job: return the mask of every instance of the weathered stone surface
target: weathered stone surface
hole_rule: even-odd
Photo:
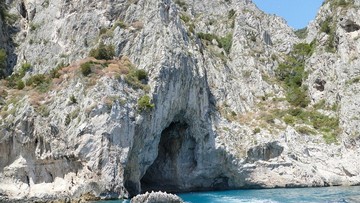
[[[183,203],[182,199],[181,198],[177,196],[172,194],[168,194],[163,192],[153,192],[149,193],[147,192],[144,194],[138,195],[134,197],[131,199],[131,203]]]
[[[3,80],[0,85],[0,190],[1,198],[10,201],[61,199],[67,201],[80,198],[84,193],[107,199],[129,197],[152,190],[175,191],[186,191],[264,187],[326,186],[331,185],[356,185],[360,183],[359,118],[360,110],[359,79],[359,30],[349,32],[343,28],[339,18],[352,20],[352,25],[359,24],[359,0],[350,6],[333,8],[330,0],[322,6],[316,18],[308,27],[309,34],[304,42],[315,41],[316,47],[304,66],[309,76],[303,81],[311,102],[303,111],[339,118],[339,131],[333,143],[326,143],[320,129],[315,129],[309,120],[300,124],[291,122],[294,116],[287,113],[295,109],[285,100],[286,90],[275,77],[275,70],[292,50],[293,45],[302,42],[282,18],[260,12],[250,0],[227,1],[222,0],[204,1],[141,0],[135,1],[116,0],[88,1],[32,0],[24,1],[8,1],[10,12],[18,16],[12,35],[0,28],[0,41],[10,36],[17,45],[12,51],[16,59],[14,71],[19,72],[23,63],[31,63],[31,68],[25,72],[22,81],[26,82],[30,77],[40,73],[49,74],[59,63],[70,64],[59,70],[59,76],[50,79],[49,86],[28,85],[23,89],[11,88]],[[114,46],[116,55],[113,60],[103,61],[88,57],[90,51],[101,43]],[[128,76],[136,68],[148,72],[147,78],[132,83]],[[93,60],[92,74],[86,76],[81,73],[80,65]],[[333,19],[331,33],[321,32],[321,25],[331,15]],[[142,111],[137,101],[145,95],[150,95],[149,107]],[[319,103],[325,107],[318,109],[314,107]],[[326,48],[332,38],[331,49]],[[290,119],[285,122],[285,113]]]

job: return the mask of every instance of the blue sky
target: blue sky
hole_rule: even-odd
[[[284,18],[292,28],[299,29],[307,26],[308,23],[315,18],[317,12],[321,5],[324,0],[253,0],[254,3],[263,11],[270,14],[275,14]]]

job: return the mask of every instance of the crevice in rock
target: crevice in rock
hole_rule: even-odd
[[[347,32],[351,32],[358,31],[360,28],[360,26],[353,21],[348,19],[341,19],[340,26]]]
[[[277,157],[281,155],[284,149],[277,141],[273,142],[267,143],[263,145],[259,145],[249,149],[247,152],[247,162],[254,162],[260,160],[268,161],[269,160],[273,158]]]
[[[28,175],[27,174],[25,178],[25,182],[29,187],[30,185],[30,179]]]
[[[263,39],[265,44],[271,46],[273,45],[270,34],[266,31],[264,31],[263,34]]]
[[[147,170],[141,181],[141,188],[142,192],[150,191],[154,190],[155,191],[161,190],[162,191],[175,192],[182,191],[184,187],[185,176],[191,173],[197,166],[197,162],[195,156],[196,141],[190,134],[189,126],[187,123],[179,122],[172,122],[167,128],[163,130],[158,148],[158,155],[154,162]]]
[[[23,18],[27,18],[27,11],[26,7],[24,3],[24,1],[21,1],[18,5],[17,10],[18,8],[18,11]]]
[[[317,78],[314,83],[314,88],[318,90],[319,91],[324,91],[326,82],[327,81]]]

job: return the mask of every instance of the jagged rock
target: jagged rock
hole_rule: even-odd
[[[175,195],[162,192],[152,192],[150,193],[146,192],[145,194],[141,194],[136,196],[131,199],[131,203],[183,203],[182,199],[179,197]]]
[[[351,20],[347,19],[345,19],[341,18],[340,21],[341,19],[340,23],[341,27],[347,32],[352,32],[356,31],[360,29],[360,26]]]
[[[326,82],[325,80],[322,80],[318,78],[315,80],[314,87],[314,88],[318,90],[319,91],[324,91]]]
[[[48,83],[25,85],[24,89],[9,86],[8,81],[1,81],[0,90],[6,89],[7,96],[1,95],[0,130],[0,191],[9,201],[39,199],[78,199],[83,194],[91,193],[98,198],[127,198],[150,190],[182,191],[263,187],[355,185],[360,183],[359,122],[360,108],[359,73],[360,61],[358,57],[360,50],[358,31],[348,32],[338,24],[340,17],[360,22],[356,9],[351,6],[332,8],[330,1],[325,2],[314,21],[308,27],[308,37],[303,41],[316,44],[305,64],[303,87],[311,101],[307,108],[293,107],[286,101],[287,89],[274,77],[277,68],[292,51],[293,45],[302,42],[281,17],[262,13],[250,0],[225,1],[221,0],[203,1],[142,0],[134,1],[112,1],[14,0],[8,1],[9,13],[19,16],[10,28],[0,18],[0,44],[8,53],[7,69],[18,73],[24,71],[21,81],[26,83],[30,79],[39,79],[45,73]],[[115,57],[111,60],[98,60],[88,55],[101,44],[114,46]],[[321,24],[332,15],[332,27],[328,33],[321,31]],[[331,137],[332,128],[321,129],[320,122],[333,123],[337,137]],[[90,75],[83,74],[82,64],[90,64]],[[25,62],[31,65],[29,69],[23,70]],[[65,66],[54,72],[56,65]],[[314,121],[302,117],[315,116]],[[146,75],[136,79],[141,73],[145,71]]]
[[[273,142],[271,143],[267,143],[263,145],[254,147],[249,149],[247,153],[248,162],[249,161],[253,162],[255,161],[262,160],[267,161],[272,158],[274,158],[280,156],[284,149],[278,142]]]

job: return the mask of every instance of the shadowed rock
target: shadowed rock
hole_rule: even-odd
[[[356,31],[360,29],[360,26],[353,21],[348,19],[342,19],[340,23],[340,26],[347,32],[352,32]]]

